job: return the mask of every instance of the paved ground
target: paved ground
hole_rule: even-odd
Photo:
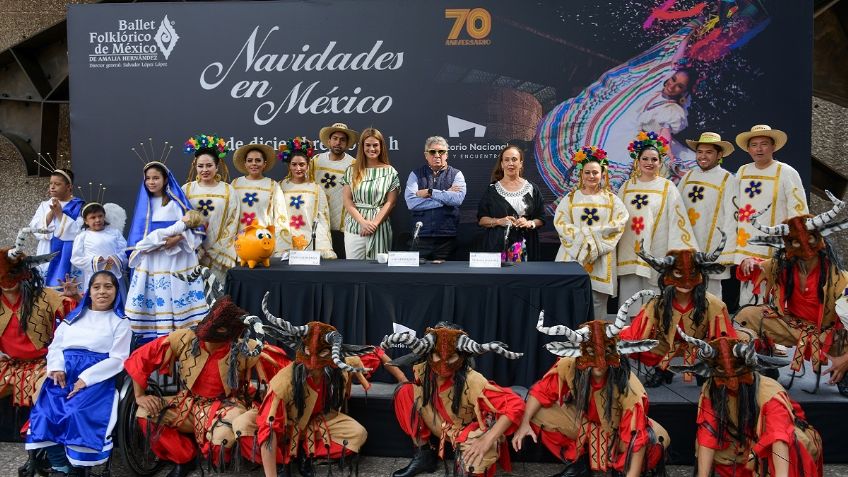
[[[393,470],[403,467],[409,461],[405,459],[369,457],[362,457],[360,468],[360,477],[385,477],[390,476]],[[13,477],[17,475],[16,468],[25,461],[25,455],[21,444],[5,443],[0,443],[0,477]],[[560,465],[548,464],[534,464],[514,463],[514,468],[511,475],[499,471],[498,475],[532,476],[546,476],[555,474],[561,470]],[[825,467],[824,475],[828,477],[848,477],[848,465],[832,465]],[[693,468],[684,466],[671,466],[668,473],[670,477],[691,477]],[[131,477],[131,475],[117,458],[112,477]],[[219,477],[228,477],[243,476],[258,477],[262,475],[259,471],[249,472],[245,471],[240,473],[210,474]],[[339,477],[347,474],[341,474],[335,466],[332,475]],[[444,474],[440,471],[432,474],[423,474],[433,477],[440,477]],[[316,472],[318,476],[327,475],[322,472],[323,467],[318,467]],[[162,477],[168,472],[167,468],[156,477]],[[201,472],[194,472],[191,477],[199,477]]]

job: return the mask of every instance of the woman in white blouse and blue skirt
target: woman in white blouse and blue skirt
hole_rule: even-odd
[[[106,463],[112,450],[111,434],[117,418],[118,399],[115,380],[130,352],[131,333],[128,320],[124,319],[123,304],[118,293],[117,279],[109,271],[99,271],[91,277],[88,291],[82,301],[58,327],[47,354],[47,376],[30,416],[30,426],[27,432],[26,450],[45,448],[50,463],[55,471],[71,476],[84,474],[82,467],[89,467]]]

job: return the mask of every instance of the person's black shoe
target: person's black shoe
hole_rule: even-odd
[[[284,465],[279,465],[277,468],[277,477],[290,477],[290,473],[288,469],[288,464],[282,464]]]
[[[303,477],[315,477],[312,459],[298,455],[297,460],[297,465],[299,473]]]
[[[662,370],[655,367],[651,373],[647,375],[644,384],[645,388],[655,388],[660,386],[664,384],[671,384],[674,376],[673,372],[666,370]]]
[[[425,445],[420,447],[416,448],[414,455],[408,465],[403,468],[393,472],[392,477],[412,477],[422,473],[431,473],[435,471],[438,463],[438,459],[436,451],[430,445]]]
[[[589,469],[585,457],[572,462],[566,461],[566,466],[563,471],[549,477],[588,477],[592,475]]]
[[[192,460],[184,464],[176,464],[170,472],[165,477],[185,477],[189,475],[196,467],[196,461]]]
[[[837,388],[839,392],[842,396],[848,397],[848,374],[845,375],[842,380],[837,383]]]
[[[32,450],[28,452],[28,459],[23,465],[18,468],[18,477],[33,477],[37,474],[43,476],[48,476],[51,471],[51,467],[49,462],[46,458],[46,453],[41,450]]]

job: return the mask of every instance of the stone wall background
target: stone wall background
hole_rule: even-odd
[[[8,140],[0,136],[0,224],[0,244],[11,244],[19,228],[27,224],[40,201],[46,199],[48,178],[27,177],[22,159]],[[95,0],[60,1],[56,0],[0,0],[0,51],[64,19],[68,4],[95,3]],[[848,109],[813,96],[812,125],[812,155],[848,178]],[[59,153],[70,155],[69,109],[66,104],[62,109],[59,138]],[[843,257],[848,258],[848,234],[840,234],[833,240]],[[812,195],[811,207],[814,214],[830,208],[829,202]]]

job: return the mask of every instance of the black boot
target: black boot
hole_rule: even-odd
[[[282,464],[284,465],[279,465],[277,468],[277,477],[290,477],[290,473],[288,469],[288,464]]]
[[[417,448],[411,460],[407,466],[392,473],[392,477],[411,477],[423,473],[431,473],[436,470],[438,462],[437,453],[430,445],[425,445]]]
[[[655,388],[660,386],[663,384],[671,384],[674,376],[673,372],[666,370],[662,370],[655,367],[651,373],[647,375],[644,384],[645,388]]]
[[[848,397],[848,374],[845,375],[842,380],[837,383],[837,387],[839,392],[842,396]]]
[[[299,456],[297,458],[297,465],[299,473],[303,477],[315,477],[315,474],[313,466],[312,459],[307,457]]]
[[[184,464],[176,464],[170,472],[165,477],[185,477],[189,475],[196,467],[196,461],[192,460]]]
[[[33,477],[37,474],[43,476],[47,476],[51,470],[51,466],[49,462],[46,458],[46,453],[42,450],[30,450],[28,453],[28,459],[23,465],[18,468],[18,477]]]
[[[588,477],[592,475],[588,467],[587,461],[584,457],[573,462],[566,461],[566,466],[563,471],[550,477]]]

